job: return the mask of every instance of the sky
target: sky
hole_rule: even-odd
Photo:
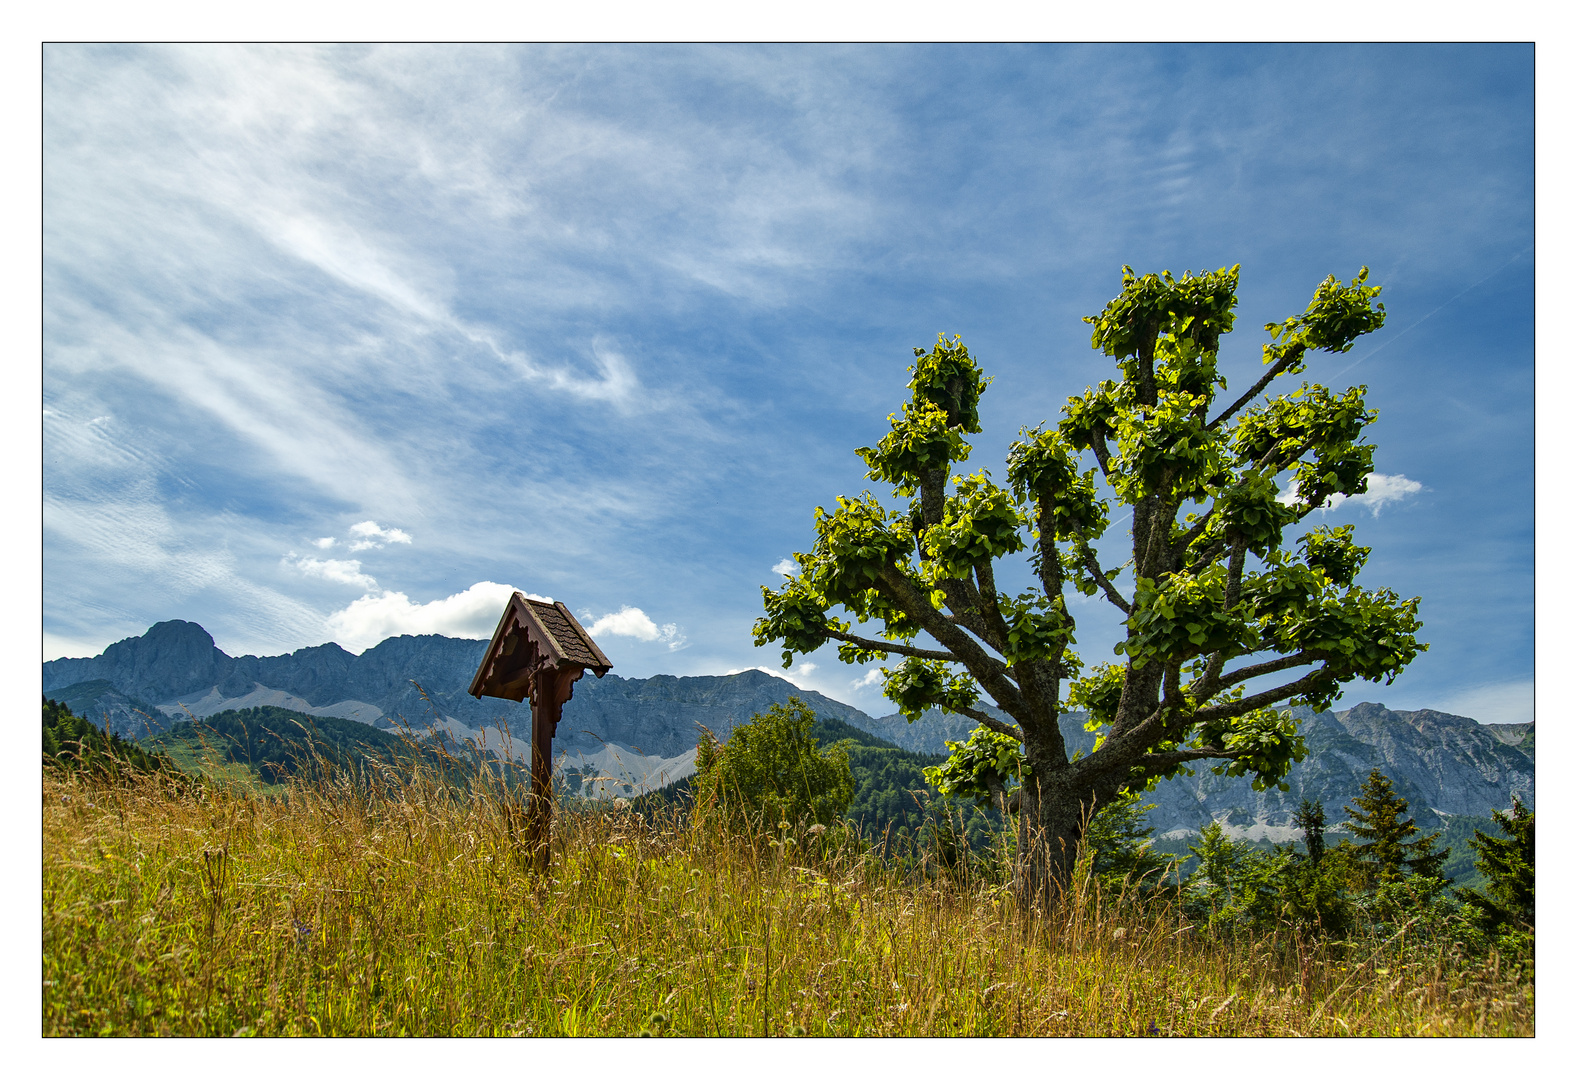
[[[399,632],[487,637],[511,588],[567,603],[625,676],[718,674],[760,666],[877,715],[892,711],[871,674],[822,651],[783,673],[776,648],[752,647],[761,589],[811,543],[813,508],[877,486],[852,451],[879,440],[903,399],[912,349],[958,333],[992,377],[970,466],[996,473],[1018,428],[1055,420],[1063,400],[1114,372],[1081,323],[1120,290],[1121,267],[1178,273],[1242,264],[1237,330],[1223,341],[1221,367],[1236,388],[1258,377],[1261,324],[1301,312],[1321,279],[1369,266],[1389,319],[1345,356],[1320,355],[1305,378],[1368,388],[1377,451],[1371,493],[1322,513],[1374,550],[1361,582],[1418,597],[1429,649],[1391,686],[1354,683],[1343,698],[1511,721],[1534,719],[1534,52],[1531,46],[123,47],[49,45],[43,49],[43,657],[86,656],[167,618],[200,622],[227,653],[277,654],[333,640],[357,652]],[[1105,661],[1120,629],[1114,608],[1078,598],[1080,654]]]

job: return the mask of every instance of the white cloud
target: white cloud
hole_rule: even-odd
[[[648,642],[665,642],[670,650],[679,650],[688,643],[677,624],[669,623],[659,626],[639,608],[624,605],[618,612],[610,613],[594,620],[586,630],[595,638],[601,635],[625,636]],[[589,612],[582,612],[587,619],[592,618]]]
[[[745,671],[755,670],[789,682],[800,689],[827,692],[820,687],[811,685],[806,677],[819,666],[811,662],[802,662],[787,670],[780,667],[771,667],[760,665],[748,668],[736,668],[723,672],[724,676],[739,674]]]
[[[1473,687],[1447,694],[1443,700],[1422,706],[1442,712],[1473,718],[1481,723],[1501,723],[1530,722],[1535,719],[1535,689],[1532,679]]]
[[[1339,493],[1332,496],[1319,508],[1323,511],[1333,510],[1348,500],[1357,505],[1369,508],[1373,516],[1378,517],[1381,509],[1386,504],[1399,502],[1424,490],[1423,485],[1402,475],[1372,473],[1368,476],[1367,491],[1363,494],[1351,497]],[[1278,501],[1288,505],[1297,500],[1297,487],[1295,482],[1278,497]]]
[[[378,589],[376,579],[362,572],[359,560],[316,559],[291,553],[280,560],[286,565],[293,566],[309,577],[315,577],[338,583],[353,585],[368,593]]]
[[[312,542],[314,546],[320,549],[327,549],[333,547],[336,541],[335,537],[330,536],[318,538]]]
[[[786,558],[781,560],[772,567],[772,571],[777,574],[792,576],[798,573],[799,568],[796,562],[791,559]]]
[[[884,677],[880,668],[873,668],[866,671],[862,677],[850,683],[853,689],[862,689],[882,685]]]
[[[477,583],[462,592],[423,604],[412,602],[404,592],[386,591],[377,596],[365,596],[329,616],[326,622],[336,641],[348,650],[359,653],[389,637],[405,634],[440,634],[451,637],[472,638],[489,638],[509,597],[516,589],[510,585],[486,581]],[[532,599],[547,600],[551,599],[527,593]]]
[[[374,521],[369,520],[352,525],[350,531],[360,539],[351,544],[351,552],[369,549],[380,549],[388,543],[412,544],[410,535],[397,528],[382,528]],[[332,544],[334,538],[325,538]]]

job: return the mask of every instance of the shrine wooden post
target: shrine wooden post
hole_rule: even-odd
[[[531,791],[527,801],[527,844],[534,868],[545,872],[549,863],[552,804],[552,743],[564,704],[572,697],[573,685],[589,668],[600,678],[612,667],[608,659],[564,604],[533,600],[516,591],[509,600],[469,690],[474,697],[492,696],[519,702],[529,696],[531,703]]]

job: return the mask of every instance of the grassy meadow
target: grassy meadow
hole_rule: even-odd
[[[387,773],[383,784],[292,783],[284,797],[134,776],[111,782],[46,771],[43,786],[43,1031],[44,1035],[855,1036],[1532,1035],[1532,968],[1458,957],[1445,943],[1373,942],[1334,947],[1277,935],[1228,942],[1203,936],[1166,903],[1139,906],[1082,887],[1052,911],[1022,913],[990,868],[940,875],[927,859],[885,862],[857,838],[833,832],[771,844],[606,807],[559,813],[550,876],[526,871],[510,801],[501,791]]]

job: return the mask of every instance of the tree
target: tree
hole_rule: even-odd
[[[1232,840],[1219,822],[1212,821],[1201,830],[1199,843],[1188,848],[1200,861],[1188,879],[1185,895],[1185,909],[1192,918],[1200,919],[1214,928],[1229,928],[1239,924],[1265,923],[1274,917],[1278,891],[1291,860],[1289,851],[1279,848],[1269,853],[1256,850],[1251,843]]]
[[[726,744],[704,732],[697,753],[697,772],[693,785],[696,807],[715,807],[731,818],[758,828],[774,829],[781,821],[796,825],[831,825],[843,818],[855,791],[846,747],[840,743],[821,751],[810,731],[816,720],[813,710],[795,696],[785,705],[774,705],[735,728]]]
[[[966,436],[980,433],[978,402],[989,382],[958,337],[916,352],[908,400],[878,445],[859,449],[870,479],[892,485],[893,509],[868,492],[814,512],[815,542],[778,590],[763,588],[765,614],[754,627],[756,644],[781,642],[784,664],[834,641],[844,662],[886,661],[884,692],[911,721],[933,706],[970,717],[1023,747],[1018,880],[1024,896],[1048,894],[1068,879],[1085,821],[1111,801],[1210,759],[1230,775],[1252,774],[1257,788],[1278,783],[1303,750],[1294,721],[1271,706],[1302,703],[1325,709],[1350,679],[1390,680],[1426,646],[1416,640],[1418,600],[1354,584],[1370,550],[1353,544],[1351,527],[1313,529],[1287,549],[1282,534],[1336,496],[1364,493],[1375,449],[1361,438],[1374,418],[1359,386],[1338,394],[1313,384],[1258,401],[1274,380],[1300,374],[1316,352],[1342,353],[1385,320],[1365,268],[1349,285],[1327,277],[1302,315],[1266,327],[1265,374],[1246,392],[1216,412],[1218,344],[1233,324],[1239,268],[1191,275],[1136,275],[1125,266],[1120,295],[1093,317],[1092,346],[1115,359],[1121,376],[1068,400],[1059,423],[1024,430],[1008,449],[1006,488],[985,472],[951,475],[972,451]],[[1105,596],[1127,619],[1121,663],[1085,667],[1073,652],[1075,625],[1066,592]],[[1084,708],[1102,737],[1095,752],[1072,760],[1056,721],[1064,708]],[[1132,509],[1127,563],[1105,567],[1095,547],[1113,519],[1113,503]],[[1026,551],[1035,584],[1014,596],[998,588],[996,565]],[[983,693],[1010,717],[1005,722],[977,707]]]
[[[1515,797],[1510,811],[1492,811],[1493,819],[1505,835],[1497,838],[1477,829],[1469,843],[1476,855],[1475,865],[1487,882],[1486,890],[1458,889],[1455,895],[1492,930],[1517,929],[1533,930],[1534,923],[1534,815]]]
[[[1395,792],[1390,780],[1376,769],[1370,774],[1359,794],[1353,800],[1354,806],[1344,807],[1349,816],[1349,828],[1364,844],[1353,846],[1352,855],[1367,885],[1373,887],[1400,881],[1406,874],[1436,879],[1449,851],[1434,851],[1439,832],[1423,836],[1411,817],[1406,817],[1408,802]]]
[[[1293,822],[1303,830],[1305,852],[1286,861],[1282,868],[1279,883],[1279,916],[1297,925],[1338,936],[1346,933],[1352,927],[1354,910],[1346,895],[1347,861],[1345,857],[1326,859],[1325,834],[1326,814],[1322,803],[1304,798],[1293,817]]]
[[[185,777],[165,754],[149,754],[135,742],[127,741],[111,730],[101,729],[90,720],[75,715],[66,704],[44,697],[42,701],[42,740],[43,766],[48,769],[113,777],[137,774],[155,774],[177,783],[185,783]]]
[[[1317,865],[1322,858],[1325,848],[1324,836],[1325,820],[1325,812],[1322,803],[1304,798],[1293,817],[1294,823],[1303,830],[1307,861],[1312,865]]]
[[[1146,815],[1156,804],[1146,804],[1136,792],[1127,796],[1108,803],[1090,820],[1083,838],[1091,854],[1091,871],[1106,887],[1115,890],[1130,886],[1151,892],[1162,884],[1165,872],[1177,861],[1153,850],[1153,828],[1146,822]]]
[[[1229,905],[1234,899],[1234,881],[1239,867],[1250,851],[1249,845],[1232,840],[1219,822],[1213,821],[1201,830],[1199,844],[1189,846],[1189,851],[1199,859],[1198,864],[1190,876],[1190,883],[1224,897]]]

